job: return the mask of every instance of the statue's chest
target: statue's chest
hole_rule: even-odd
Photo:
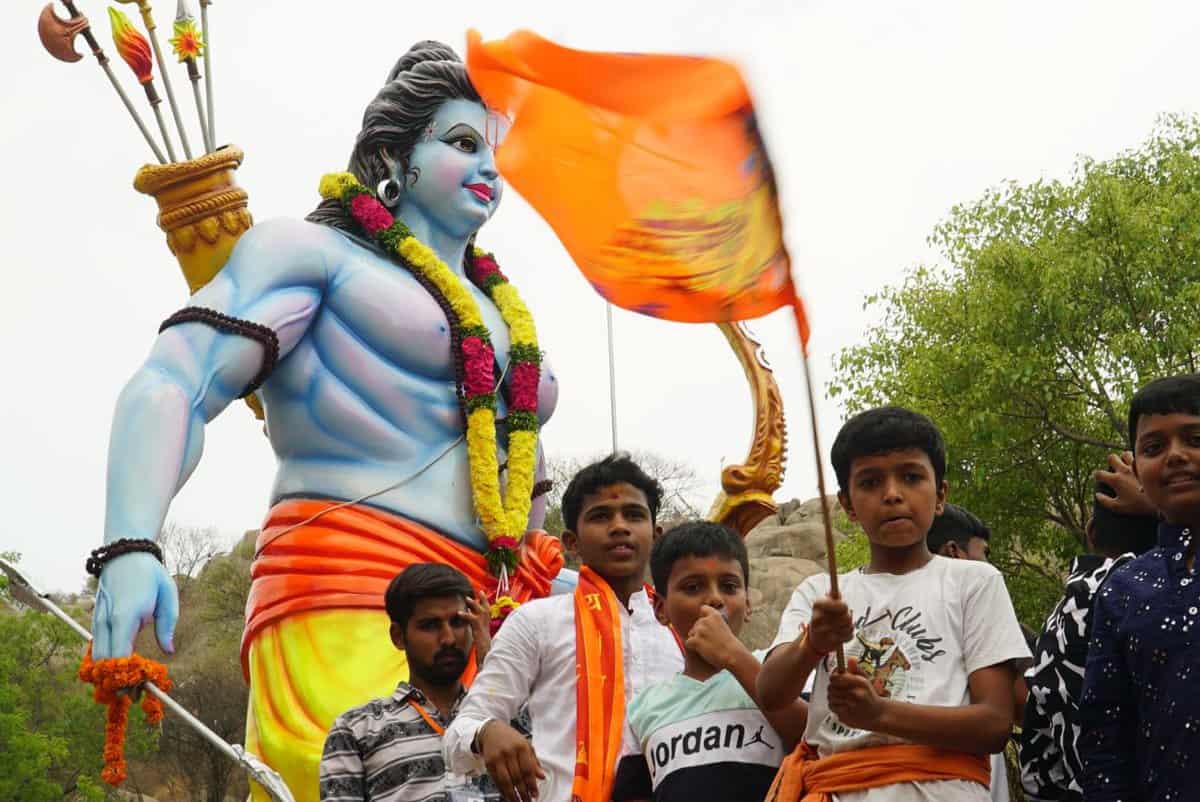
[[[450,322],[442,305],[415,277],[397,265],[372,259],[358,264],[335,279],[315,326],[314,334],[321,349],[336,354],[335,358],[351,359],[367,365],[374,357],[403,370],[439,380],[454,380]],[[509,341],[507,329],[498,311],[482,293],[467,282],[466,287],[479,306],[492,338],[501,365],[506,364]]]

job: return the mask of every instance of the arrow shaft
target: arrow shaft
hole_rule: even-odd
[[[203,103],[201,95],[199,75],[195,75],[190,78],[194,100],[196,106],[201,128],[202,136],[206,153],[211,153],[213,149],[212,144],[209,138],[209,132]],[[193,59],[189,64],[194,63]]]
[[[100,64],[143,136],[145,140],[152,150],[160,164],[165,164],[167,161],[134,106],[132,102],[121,86],[108,63],[107,59],[102,59]]]
[[[144,86],[159,128],[160,132],[163,136],[167,151],[171,162],[176,162],[177,158],[172,146],[171,140],[168,133],[163,116],[160,109],[161,100],[154,91],[151,83],[147,82]]]
[[[211,56],[210,55],[212,46],[209,29],[207,8],[209,4],[208,0],[201,0],[201,13],[202,35],[204,42],[204,75],[208,121],[208,137],[211,148],[216,149],[215,124],[215,114],[213,102]]]
[[[189,142],[184,128],[176,99],[173,92],[173,88],[158,41],[150,7],[143,4],[140,9],[148,35],[163,81],[167,97],[180,138],[186,158],[191,161],[192,156]]]

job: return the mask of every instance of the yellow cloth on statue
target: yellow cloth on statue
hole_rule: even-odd
[[[392,695],[398,682],[408,679],[406,656],[393,646],[388,633],[390,621],[382,610],[342,609],[298,613],[262,628],[249,647],[250,697],[247,716],[246,749],[257,755],[281,775],[298,802],[319,802],[319,765],[326,736],[336,716],[371,699]],[[251,782],[251,799],[255,802],[271,802],[268,794]]]
[[[398,682],[409,679],[406,658],[391,641],[383,597],[390,580],[406,566],[427,561],[458,568],[474,586],[494,593],[496,578],[490,575],[483,555],[410,520],[366,506],[337,506],[322,500],[287,499],[272,507],[258,539],[242,645],[242,663],[250,688],[245,746],[281,775],[298,802],[319,802],[319,764],[328,730],[337,716],[374,698],[391,696]],[[540,532],[529,532],[523,540],[520,565],[510,579],[509,595],[520,602],[547,595],[563,561],[560,542]],[[252,784],[252,800],[268,802],[268,796]],[[473,654],[462,681],[469,683],[475,672]]]

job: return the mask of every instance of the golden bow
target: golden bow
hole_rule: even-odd
[[[772,495],[781,485],[786,463],[786,427],[780,390],[760,343],[754,339],[743,322],[718,324],[742,366],[751,390],[754,412],[754,422],[751,446],[743,463],[726,466],[721,473],[722,491],[714,502],[709,514],[710,519],[726,524],[745,536],[758,523],[778,509]]]

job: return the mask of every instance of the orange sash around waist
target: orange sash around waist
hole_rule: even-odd
[[[977,782],[987,788],[990,780],[989,757],[918,745],[905,744],[870,747],[840,753],[817,759],[811,747],[802,742],[783,762],[773,784],[766,797],[766,802],[830,802],[833,793],[868,789],[899,783],[959,779]]]
[[[488,572],[484,555],[412,520],[363,505],[336,507],[336,502],[324,500],[287,499],[271,507],[256,544],[256,556],[251,569],[252,582],[246,606],[246,622],[241,649],[242,666],[248,678],[248,649],[257,634],[266,626],[285,617],[307,611],[337,608],[384,609],[384,594],[391,579],[408,565],[427,562],[445,564],[460,570],[474,586],[492,593],[498,580]],[[532,531],[523,538],[519,568],[510,581],[509,595],[520,603],[549,594],[552,581],[564,564],[560,541],[541,531]]]

